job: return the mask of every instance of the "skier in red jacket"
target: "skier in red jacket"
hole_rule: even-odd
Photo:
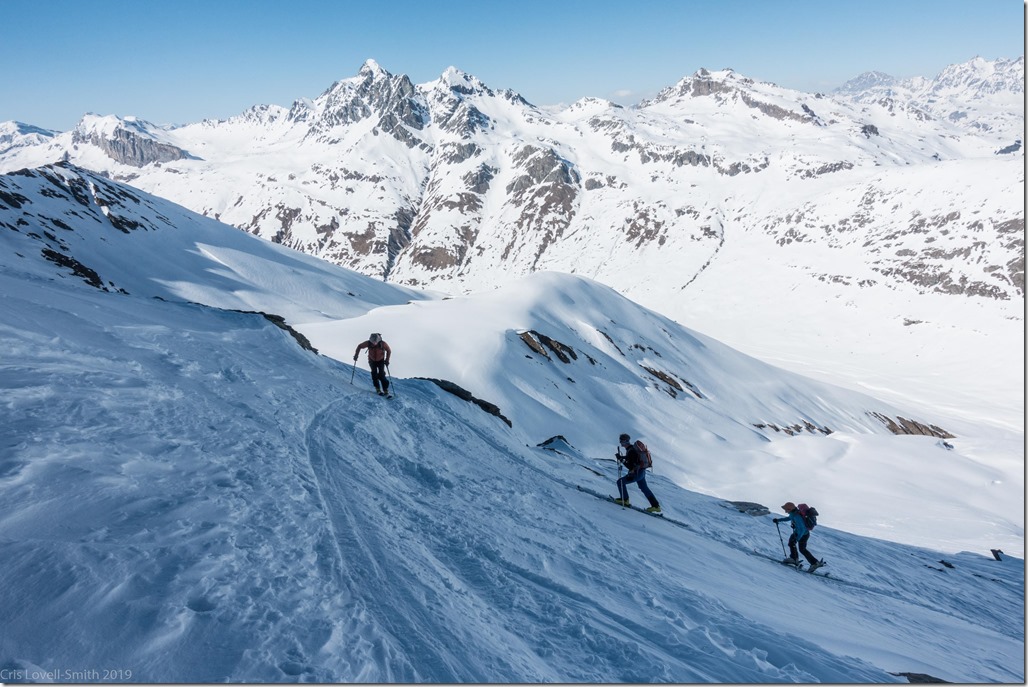
[[[372,375],[372,380],[379,395],[389,395],[389,381],[386,373],[386,369],[390,363],[391,349],[388,344],[384,341],[379,333],[372,333],[368,339],[357,346],[353,359],[356,362],[362,349],[368,349],[368,360]]]

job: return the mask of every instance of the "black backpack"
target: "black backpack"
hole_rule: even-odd
[[[817,517],[819,514],[816,508],[803,503],[798,504],[797,508],[801,515],[808,530],[813,530],[817,525]]]

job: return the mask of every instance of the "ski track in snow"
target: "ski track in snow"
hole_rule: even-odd
[[[576,488],[610,492],[616,472],[611,461],[527,447],[499,420],[423,381],[397,380],[394,400],[373,396],[366,371],[350,386],[348,368],[299,353],[288,337],[256,316],[116,298],[79,341],[54,339],[52,331],[72,329],[57,311],[30,324],[39,334],[5,338],[20,365],[2,368],[9,389],[6,435],[16,438],[20,459],[4,464],[5,503],[0,542],[9,567],[1,596],[9,621],[0,639],[5,666],[98,663],[132,666],[139,678],[191,681],[448,682],[889,682],[895,678],[855,656],[877,656],[876,665],[983,680],[1018,679],[996,657],[1023,654],[1023,633],[1016,629],[1024,581],[988,575],[989,562],[972,555],[954,558],[956,569],[944,569],[931,552],[819,528],[811,549],[848,578],[877,591],[871,603],[866,590],[803,577],[743,550],[778,546],[768,520],[720,507],[720,500],[682,490],[658,473],[650,480],[668,515],[689,527],[618,508]],[[797,617],[797,593],[811,616],[834,620],[805,639],[781,619]],[[181,318],[165,327],[146,323],[157,310]],[[139,308],[133,326],[120,326],[118,307]],[[954,636],[961,636],[961,673],[950,664]],[[311,376],[298,376],[313,361],[320,366]],[[907,647],[902,655],[885,655],[892,645]]]
[[[752,621],[713,597],[676,582],[662,565],[650,563],[651,577],[641,577],[638,590],[625,589],[618,562],[628,555],[627,542],[613,543],[603,526],[623,511],[597,503],[586,521],[578,508],[540,513],[533,508],[532,490],[542,490],[537,500],[572,499],[577,485],[475,430],[459,438],[431,430],[452,426],[446,399],[436,399],[417,385],[408,385],[391,401],[356,392],[329,405],[309,424],[306,443],[321,499],[331,521],[340,584],[359,599],[354,605],[361,622],[352,628],[364,641],[346,660],[361,678],[373,681],[483,682],[501,675],[520,682],[561,681],[693,682],[719,680],[726,658],[734,664],[733,675],[744,681],[810,681],[816,677],[786,660],[789,646],[768,652],[777,642],[775,629],[757,629],[753,646],[738,646],[737,622],[754,630]],[[555,528],[572,525],[594,529],[595,539],[579,540],[568,553],[544,545],[544,561],[526,560],[518,538],[534,539],[532,532],[543,523]],[[600,601],[592,593],[554,581],[550,569],[578,569],[592,587],[609,587]],[[653,522],[645,531],[672,543],[681,527],[641,514],[625,513]],[[474,515],[484,510],[500,520],[507,539],[502,549]],[[703,539],[720,532],[725,546],[753,555],[719,528],[703,528]],[[892,596],[901,603],[912,603],[900,593],[851,583],[853,589]],[[428,467],[420,458],[429,455],[454,455],[454,460]],[[843,680],[869,668],[850,666],[834,679]],[[460,455],[479,456],[482,461],[466,465]],[[871,670],[869,682],[891,679]],[[519,503],[502,511],[489,504]],[[383,672],[359,668],[362,661]],[[510,656],[535,656],[511,663]],[[838,586],[839,579],[818,583]],[[633,607],[647,609],[641,618]],[[609,598],[623,599],[612,607]]]
[[[926,437],[894,437],[859,429],[772,441],[741,420],[798,421],[812,402],[833,418],[862,417],[864,403],[754,363],[700,335],[676,329],[685,349],[672,348],[670,324],[583,280],[545,274],[497,297],[407,304],[411,293],[319,266],[299,258],[265,245],[251,255],[243,234],[221,232],[240,252],[216,250],[184,272],[172,257],[196,242],[187,222],[174,234],[105,235],[113,284],[129,275],[129,293],[100,292],[32,257],[40,248],[21,230],[0,232],[6,250],[0,272],[0,543],[0,671],[123,665],[139,682],[899,682],[890,672],[922,672],[958,682],[1024,682],[1024,563],[1013,556],[1000,563],[978,553],[939,553],[934,542],[986,550],[997,532],[1023,545],[1023,520],[1002,521],[1022,503],[1023,460],[1008,433],[976,435],[947,448]],[[348,356],[357,331],[402,331],[400,366],[447,352],[443,372],[512,414],[514,428],[425,381],[398,378],[393,401],[372,395],[368,374],[312,353],[259,315],[217,309],[260,305],[299,321],[312,314],[346,324],[323,333]],[[765,501],[779,494],[817,494],[823,516],[809,547],[841,580],[798,574],[772,561],[781,543],[768,515],[753,517],[694,487],[703,473],[714,474],[726,491]],[[612,494],[617,471],[606,449],[622,426],[656,439],[658,467],[649,480],[667,515],[661,519],[616,507],[593,494]],[[620,366],[630,344],[687,375],[708,400],[683,396],[683,413],[633,369],[656,360],[643,352]],[[593,354],[571,367],[527,355],[516,328],[542,330]],[[932,549],[855,535],[879,524],[932,543]],[[541,438],[574,430],[573,446],[554,452],[533,445]],[[148,241],[151,264],[119,241]],[[600,346],[589,347],[569,327],[572,322]],[[208,298],[207,305],[180,302],[184,294]],[[203,223],[217,246],[219,226]],[[829,472],[846,488],[830,492]],[[264,279],[247,296],[237,287]]]
[[[366,513],[386,496],[355,488],[353,477],[346,472],[360,467],[356,453],[375,442],[357,423],[346,427],[351,437],[340,431],[338,416],[359,415],[386,401],[357,398],[355,394],[344,401],[336,401],[321,411],[308,428],[306,435],[308,455],[317,478],[319,495],[330,518],[340,584],[353,592],[359,600],[360,617],[366,618],[357,633],[379,653],[377,657],[372,653],[355,657],[355,665],[384,665],[388,672],[368,677],[371,681],[416,682],[438,674],[458,675],[459,666],[445,644],[419,629],[431,626],[424,617],[413,617],[426,613],[397,571],[405,565],[387,539],[392,532],[368,527]],[[408,656],[418,656],[419,665],[410,664]]]

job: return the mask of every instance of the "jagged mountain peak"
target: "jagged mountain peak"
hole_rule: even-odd
[[[717,70],[710,70],[706,68],[700,68],[690,77],[694,80],[729,81],[739,81],[752,84],[753,80],[740,74],[731,68],[727,67]]]
[[[1023,138],[1024,86],[1024,58],[988,60],[979,56],[965,62],[948,66],[933,79],[919,76],[903,80],[879,80],[856,77],[834,93],[841,99],[867,106],[881,106],[894,115],[904,111],[909,116],[920,120],[933,119],[944,121],[957,130],[987,135],[996,141],[995,154],[1007,154],[1020,149],[1019,141]]]
[[[314,100],[309,98],[300,98],[294,101],[287,114],[289,121],[302,122],[308,121],[315,111],[315,107]]]
[[[393,75],[376,61],[369,58],[362,65],[355,76],[337,80],[330,86],[317,98],[318,100],[328,97],[336,93],[346,93],[362,87],[367,87],[372,83],[392,80]]]
[[[292,109],[273,104],[258,104],[250,107],[241,113],[225,119],[207,119],[195,124],[188,124],[177,127],[170,127],[174,129],[184,129],[188,127],[198,126],[205,129],[214,129],[224,125],[248,125],[258,127],[271,127],[278,123],[294,120]]]
[[[311,125],[311,136],[335,138],[327,133],[337,127],[371,119],[380,128],[412,147],[420,144],[400,123],[411,129],[420,130],[427,124],[426,109],[422,98],[407,75],[393,75],[370,58],[365,62],[356,76],[336,82],[309,105],[299,102],[295,103],[289,116],[296,121],[309,121]]]
[[[376,60],[369,58],[363,64],[358,73],[358,76],[364,78],[370,77],[375,78],[388,78],[392,76],[390,72],[382,67]]]
[[[847,94],[858,93],[877,88],[889,88],[893,86],[897,83],[897,79],[891,75],[878,71],[867,71],[848,81],[841,86],[833,90],[833,93],[842,94]]]
[[[750,90],[757,82],[753,79],[745,76],[730,68],[725,68],[713,71],[701,67],[694,73],[681,79],[674,85],[661,90],[652,100],[645,100],[639,103],[638,107],[643,108],[656,104],[694,97],[703,97],[721,94],[726,95],[732,92]]]
[[[289,114],[289,110],[277,105],[255,105],[250,108],[234,119],[250,122],[259,123],[272,123],[278,121]]]
[[[942,94],[952,91],[963,91],[973,98],[985,98],[996,95],[1014,94],[1024,96],[1024,61],[1023,56],[1017,59],[1007,59],[989,60],[978,56],[965,63],[947,66],[932,82],[931,90],[933,94]]]
[[[394,75],[382,67],[374,59],[368,59],[363,64],[355,76],[336,81],[313,101],[314,105],[331,109],[345,103],[362,100],[369,105],[384,94],[400,91],[410,95],[415,90],[407,75]]]
[[[1024,93],[1024,56],[1014,59],[1002,58],[991,60],[977,56],[966,62],[949,65],[932,79],[919,76],[901,80],[879,72],[866,72],[852,79],[833,92],[859,100],[866,101],[886,95],[898,94],[911,99],[920,99],[943,96],[957,96],[965,100],[986,98],[1013,94],[1019,95]]]
[[[476,93],[483,93],[491,95],[492,91],[480,80],[476,77],[453,66],[449,66],[442,74],[436,82],[436,84],[453,92],[464,95],[470,95]]]
[[[437,80],[420,85],[418,89],[423,93],[430,109],[432,123],[442,131],[457,135],[463,139],[469,138],[475,131],[488,128],[490,119],[475,104],[481,98],[494,98],[497,94],[476,77],[450,65]],[[509,101],[527,104],[520,96],[507,92],[502,93]]]

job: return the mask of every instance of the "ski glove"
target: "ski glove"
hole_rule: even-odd
[[[358,359],[358,355],[356,355],[353,357],[353,361],[355,361],[355,363]]]

